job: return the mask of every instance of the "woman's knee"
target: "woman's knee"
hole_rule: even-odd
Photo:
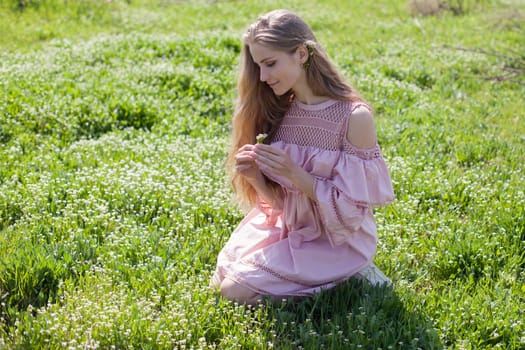
[[[254,304],[260,299],[260,295],[248,288],[228,278],[224,278],[220,285],[220,292],[222,296],[229,300],[237,302],[241,304]]]

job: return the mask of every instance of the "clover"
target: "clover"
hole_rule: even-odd
[[[269,134],[263,133],[256,135],[256,140],[257,144],[262,144],[268,135]]]

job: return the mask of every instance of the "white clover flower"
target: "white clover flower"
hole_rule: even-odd
[[[263,133],[256,135],[256,140],[257,144],[259,144],[263,143],[266,138],[267,138],[268,134],[264,133]]]

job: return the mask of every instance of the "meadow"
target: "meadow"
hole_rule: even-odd
[[[0,0],[0,349],[502,349],[525,349],[525,62],[525,3],[516,0],[448,1],[449,7],[433,8],[434,1],[418,1],[435,12],[416,11],[405,1],[328,0],[244,1],[118,1]],[[208,286],[218,252],[244,215],[231,200],[232,194],[224,171],[242,32],[258,15],[275,8],[290,8],[307,20],[336,63],[374,109],[379,141],[391,172],[396,198],[394,204],[376,210],[379,246],[375,263],[393,280],[393,287],[374,287],[355,279],[314,297],[250,307],[227,302]]]

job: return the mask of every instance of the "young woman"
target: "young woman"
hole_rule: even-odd
[[[278,9],[262,16],[250,26],[244,36],[236,106],[232,122],[232,148],[229,155],[228,169],[239,203],[250,210],[219,254],[217,268],[212,281],[225,298],[242,303],[255,304],[261,297],[280,298],[290,296],[308,296],[355,276],[367,278],[371,283],[391,283],[373,264],[377,243],[376,228],[372,208],[392,201],[394,197],[389,173],[377,143],[373,117],[370,109],[337,70],[307,24],[294,13]],[[255,137],[260,134],[268,135],[263,143],[257,143]]]

